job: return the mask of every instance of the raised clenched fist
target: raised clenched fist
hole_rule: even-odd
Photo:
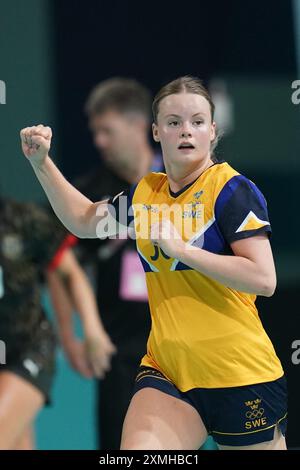
[[[51,144],[52,133],[51,128],[43,125],[38,125],[36,126],[28,127],[21,130],[20,134],[22,146],[23,153],[29,160],[33,165],[41,165],[44,161],[48,154]]]

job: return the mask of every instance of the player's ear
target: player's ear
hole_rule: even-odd
[[[159,142],[160,141],[158,128],[157,124],[153,123],[152,126],[152,128],[153,138],[155,142]]]
[[[214,120],[211,125],[211,134],[210,138],[211,142],[214,142],[216,138],[216,124]]]

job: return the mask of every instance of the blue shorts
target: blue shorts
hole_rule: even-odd
[[[208,432],[218,444],[232,446],[245,446],[273,440],[275,426],[278,425],[282,434],[285,435],[287,423],[287,397],[286,380],[284,376],[274,381],[244,386],[221,388],[195,388],[182,393],[175,385],[156,369],[141,366],[137,375],[133,393],[143,388],[148,387],[157,389],[192,405],[198,412]]]

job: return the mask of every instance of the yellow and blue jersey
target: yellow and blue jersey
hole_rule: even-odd
[[[169,257],[149,240],[150,225],[161,217],[169,217],[186,242],[213,253],[223,255],[234,255],[230,245],[234,241],[271,231],[265,198],[253,182],[236,172],[226,161],[212,165],[191,184],[176,193],[170,190],[166,173],[151,173],[142,179],[132,194],[132,204],[137,240],[137,249],[145,271],[152,322],[152,326],[147,345],[147,352],[140,364],[159,370],[182,391],[200,387],[207,388],[233,387],[276,380],[284,374],[271,342],[262,325],[255,304],[256,296],[230,288],[175,259]],[[112,203],[117,207],[118,197]],[[182,231],[184,222],[187,228]]]

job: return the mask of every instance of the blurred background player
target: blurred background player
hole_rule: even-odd
[[[101,323],[91,288],[84,273],[78,264],[70,248],[74,243],[75,237],[68,235],[60,224],[45,211],[32,204],[23,204],[0,198],[0,338],[5,344],[6,352],[5,363],[0,365],[0,449],[30,449],[34,448],[33,427],[34,418],[45,402],[49,402],[52,382],[55,370],[55,334],[41,307],[40,290],[40,279],[45,275],[49,283],[50,293],[55,291],[54,303],[57,310],[60,333],[64,348],[73,367],[86,377],[102,376],[110,366],[110,358],[115,349]],[[82,320],[85,339],[81,342],[73,336],[72,319],[73,303]]]
[[[150,319],[144,273],[136,252],[134,240],[110,239],[104,241],[94,240],[80,240],[79,247],[86,261],[92,261],[96,274],[97,298],[104,325],[118,351],[113,357],[111,371],[98,383],[98,415],[99,447],[103,449],[119,449],[122,425],[129,402],[140,357],[144,354],[146,341],[150,330]],[[112,78],[98,84],[89,94],[85,108],[94,143],[101,156],[99,168],[74,183],[87,197],[94,201],[105,199],[123,190],[133,188],[148,171],[160,171],[162,167],[161,155],[155,153],[149,142],[149,133],[151,121],[151,96],[149,90],[134,79],[122,78]]]
[[[58,266],[57,269],[53,269],[52,262],[45,274],[48,288],[58,323],[58,331],[62,346],[70,364],[74,369],[86,378],[99,377],[103,377],[110,368],[111,355],[115,353],[115,347],[111,341],[103,326],[97,306],[95,297],[91,286],[86,275],[78,263],[71,249],[66,249]],[[74,333],[74,324],[73,319],[74,313],[79,313],[83,331],[83,339],[79,339]]]

